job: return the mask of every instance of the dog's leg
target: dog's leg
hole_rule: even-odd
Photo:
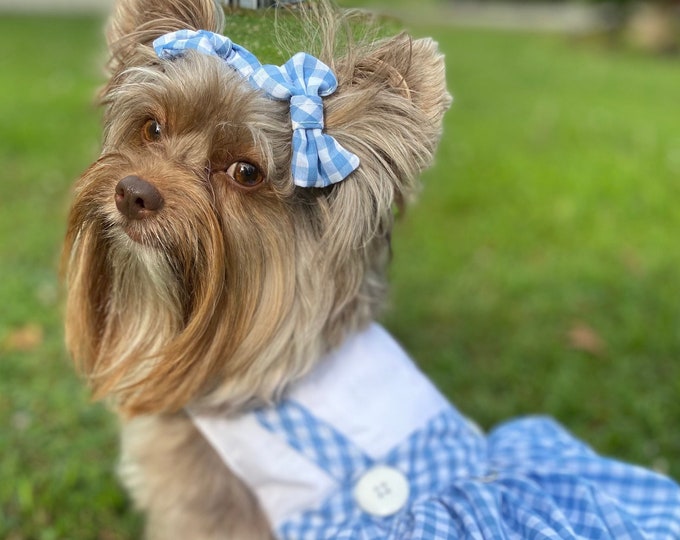
[[[151,540],[214,540],[218,539],[239,540],[256,540],[273,538],[266,520],[254,497],[241,481],[231,473],[184,412],[174,415],[139,417],[124,424],[122,431],[122,456],[119,473],[138,507],[147,514],[147,537]]]

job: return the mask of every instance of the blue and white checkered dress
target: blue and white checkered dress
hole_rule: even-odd
[[[374,325],[331,355],[276,407],[259,410],[236,419],[194,416],[194,420],[226,462],[256,493],[281,539],[297,540],[476,539],[680,539],[680,489],[672,480],[647,470],[599,456],[553,421],[544,417],[530,417],[506,423],[486,436],[442,398],[383,329]],[[398,471],[408,482],[408,494],[402,505],[385,516],[368,512],[357,498],[357,482],[377,465]]]

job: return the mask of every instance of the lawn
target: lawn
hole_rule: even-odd
[[[601,452],[663,470],[680,479],[680,305],[680,248],[676,239],[680,224],[680,113],[678,60],[649,58],[552,36],[455,29],[442,24],[419,22],[415,34],[435,36],[446,54],[450,86],[456,100],[448,116],[436,167],[426,174],[420,201],[400,222],[395,233],[392,302],[383,320],[459,408],[488,428],[508,417],[537,412],[552,414]],[[137,539],[142,525],[112,475],[117,451],[114,420],[101,405],[91,405],[63,350],[57,265],[71,181],[96,156],[100,125],[91,99],[101,79],[101,21],[93,18],[26,18],[0,17],[0,46],[11,53],[0,57],[0,330],[0,539]],[[267,37],[270,18],[237,15],[230,26],[233,39],[258,50],[274,51]],[[245,36],[256,31],[259,37],[255,45]]]

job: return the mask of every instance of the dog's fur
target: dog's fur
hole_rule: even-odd
[[[122,419],[122,452],[121,475],[137,505],[147,513],[150,538],[270,538],[269,527],[252,494],[226,468],[182,410],[188,404],[206,411],[232,412],[277,399],[291,382],[303,376],[324,354],[375,317],[384,297],[394,207],[403,207],[417,191],[417,176],[430,164],[441,133],[441,119],[451,100],[446,90],[443,60],[432,40],[413,40],[406,35],[365,43],[348,43],[345,17],[324,3],[309,6],[302,19],[322,37],[306,49],[332,67],[340,83],[337,92],[324,100],[326,131],[361,160],[361,166],[346,180],[326,189],[295,188],[290,175],[291,133],[288,104],[269,100],[216,58],[190,52],[173,61],[159,61],[149,44],[159,35],[182,28],[222,31],[222,13],[208,0],[119,0],[109,26],[110,78],[102,94],[105,127],[102,154],[77,181],[64,250],[64,264],[67,287],[66,331],[68,348],[98,398],[108,397]],[[162,195],[163,206],[140,219],[129,219],[118,210],[113,196],[118,182],[131,174],[151,182]],[[254,164],[263,172],[264,182],[252,189],[243,189],[225,171],[238,160]],[[143,135],[148,120],[158,120],[163,131],[157,141]]]

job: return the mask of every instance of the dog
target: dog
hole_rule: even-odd
[[[446,86],[444,60],[433,41],[401,35],[363,42],[347,39],[347,16],[324,1],[302,8],[301,20],[312,37],[308,48],[281,66],[263,64],[245,47],[221,35],[224,13],[209,0],[117,0],[108,28],[109,78],[103,91],[104,129],[101,155],[76,182],[63,253],[67,294],[65,322],[67,348],[97,398],[106,398],[121,419],[121,477],[136,505],[146,513],[146,536],[156,539],[365,538],[648,538],[680,538],[680,495],[674,482],[646,471],[600,458],[547,418],[520,419],[486,437],[444,399],[375,320],[385,299],[393,217],[415,198],[420,173],[431,165],[442,130],[442,119],[452,100]]]

